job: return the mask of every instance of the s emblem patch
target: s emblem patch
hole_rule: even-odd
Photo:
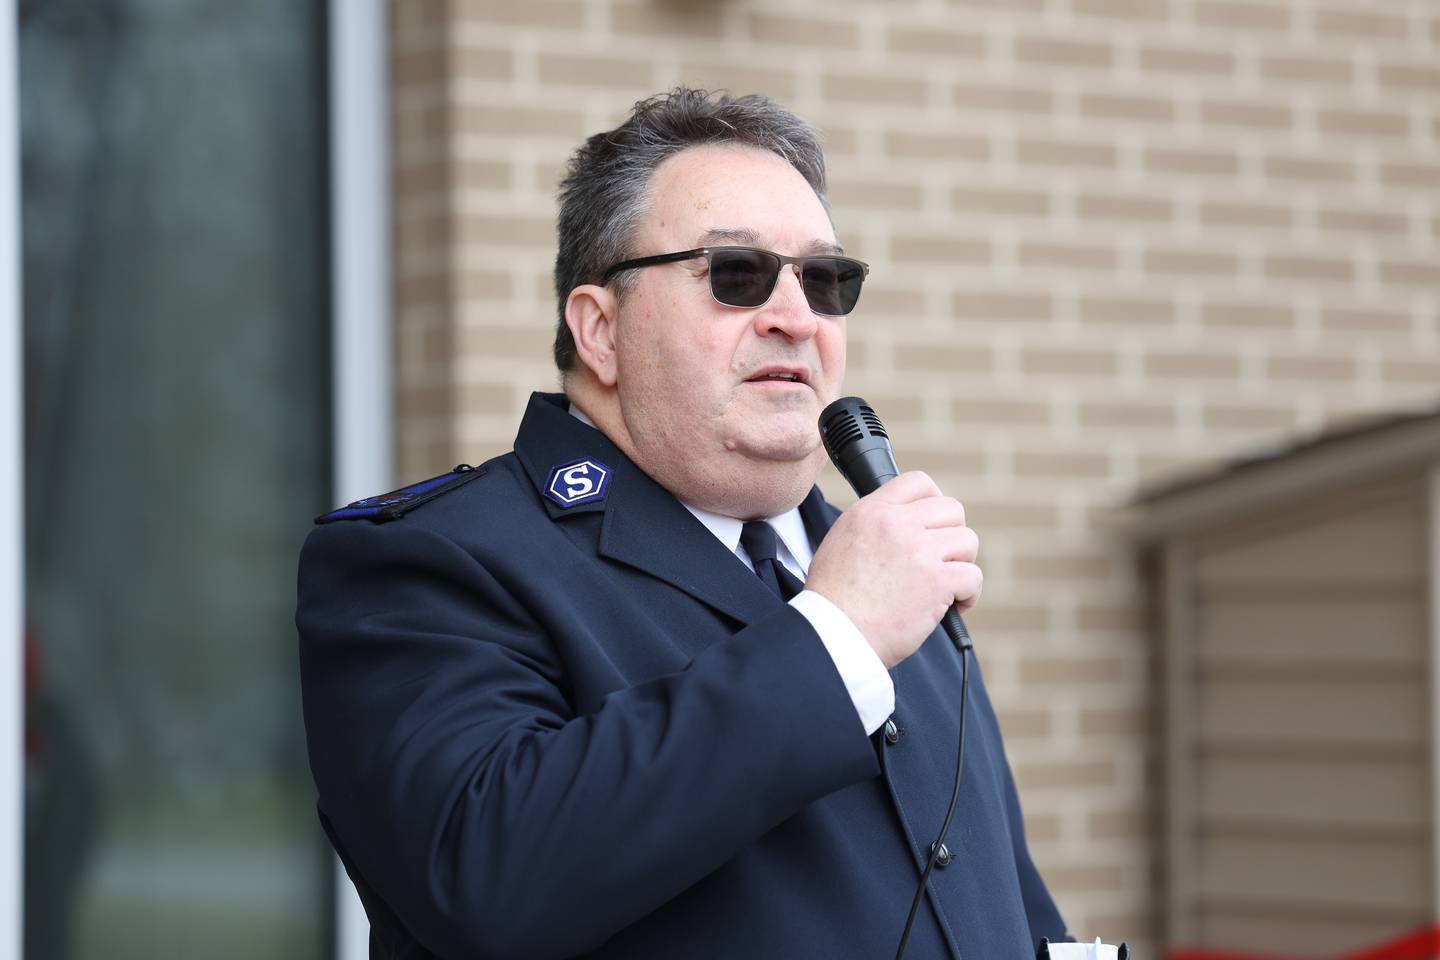
[[[552,467],[548,477],[544,493],[552,501],[566,508],[603,499],[606,493],[611,472],[609,468],[595,460],[585,459]]]

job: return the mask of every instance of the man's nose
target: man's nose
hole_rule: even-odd
[[[799,265],[795,264],[784,264],[777,279],[776,286],[769,300],[756,315],[756,332],[763,337],[777,332],[797,341],[808,339],[814,335],[818,326],[818,319],[806,301]]]

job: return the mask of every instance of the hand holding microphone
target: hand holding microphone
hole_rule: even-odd
[[[806,587],[824,596],[846,613],[889,669],[904,660],[919,648],[938,622],[943,624],[957,646],[968,646],[970,640],[957,613],[974,605],[980,595],[984,576],[975,563],[979,539],[965,524],[964,509],[957,500],[943,495],[933,481],[921,471],[899,474],[881,421],[863,400],[848,396],[829,405],[820,417],[820,431],[832,460],[861,498],[842,514],[823,541],[810,566]]]

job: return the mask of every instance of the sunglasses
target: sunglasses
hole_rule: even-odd
[[[623,261],[609,268],[601,278],[602,286],[622,270],[702,258],[707,258],[710,289],[715,300],[724,305],[749,308],[765,305],[772,295],[782,268],[789,263],[799,267],[802,288],[809,307],[815,313],[828,316],[844,316],[854,309],[869,268],[866,263],[849,257],[830,255],[787,257],[769,251],[743,246],[714,246]]]

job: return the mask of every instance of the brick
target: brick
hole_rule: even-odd
[[[1111,67],[1113,60],[1113,51],[1109,45],[1084,41],[1030,36],[1023,33],[1015,38],[1014,51],[1015,60],[1023,64],[1102,68]]]
[[[1101,892],[1115,893],[1127,889],[1127,869],[1123,865],[1091,863],[1080,865],[1050,863],[1045,866],[1045,881],[1053,888],[1063,890],[1082,890],[1089,894]]]
[[[871,209],[887,209],[918,210],[923,206],[924,194],[921,186],[912,182],[859,181],[832,181],[829,185],[829,197],[835,206]]]
[[[1218,275],[1232,275],[1238,270],[1236,256],[1232,253],[1219,253],[1169,248],[1150,248],[1145,251],[1144,262],[1146,272],[1168,274]]]
[[[861,295],[860,308],[867,314],[886,314],[909,317],[919,316],[925,309],[925,298],[923,292],[910,287],[898,287],[881,285],[872,280],[866,283]]]
[[[1207,201],[1201,205],[1200,219],[1205,226],[1276,227],[1287,228],[1291,226],[1293,221],[1292,214],[1289,208],[1248,203],[1235,203]]]
[[[1321,310],[1321,324],[1325,329],[1340,332],[1408,332],[1411,326],[1410,316],[1404,312],[1373,309],[1326,307]]]
[[[1069,167],[1113,168],[1116,164],[1116,152],[1114,147],[1107,143],[1090,143],[1043,138],[1026,137],[1018,140],[1015,147],[1017,160],[1023,164]]]
[[[1057,814],[1027,813],[1024,817],[1024,828],[1027,840],[1033,850],[1044,844],[1053,844],[1059,841],[1061,834],[1061,819]],[[1123,929],[1118,927],[1108,927],[1104,929]]]
[[[1117,369],[1116,356],[1111,352],[1029,348],[1023,352],[1021,366],[1024,372],[1030,374],[1054,374],[1074,376],[1113,376]]]
[[[1083,219],[1153,222],[1168,222],[1173,216],[1173,206],[1169,199],[1137,195],[1084,193],[1076,199],[1076,213]]]
[[[1281,380],[1313,381],[1317,380],[1338,381],[1353,380],[1356,375],[1356,363],[1352,357],[1286,356],[1268,358],[1267,373],[1271,378]]]
[[[1245,30],[1285,31],[1290,29],[1290,13],[1287,7],[1212,0],[1198,0],[1194,8],[1195,20],[1200,26]]]
[[[822,95],[828,99],[845,102],[887,104],[907,106],[921,106],[925,100],[925,83],[920,80],[882,74],[862,75],[846,73],[827,73],[822,78]]]
[[[1257,430],[1289,430],[1295,427],[1297,420],[1295,412],[1288,408],[1208,403],[1202,413],[1202,423],[1206,429],[1227,430],[1234,429]]]
[[[450,24],[464,23],[503,26],[550,28],[558,30],[577,31],[584,25],[584,0],[528,0],[524,3],[495,3],[490,0],[453,0]]]
[[[1053,731],[1053,714],[1047,709],[1013,709],[997,710],[997,717],[1005,739],[1032,738],[1041,738],[1050,736]]]
[[[826,155],[853,154],[858,151],[859,138],[855,128],[835,125],[827,125],[819,129]]]
[[[1169,4],[1164,0],[1071,0],[1071,10],[1075,15],[1108,18],[1133,22],[1138,21],[1161,22],[1167,21],[1170,16]]]
[[[1239,161],[1234,151],[1217,151],[1198,148],[1185,149],[1147,148],[1144,155],[1145,166],[1148,172],[1235,176],[1239,170]]]
[[[1231,302],[1207,302],[1202,309],[1202,321],[1206,326],[1225,327],[1282,329],[1294,326],[1294,316],[1290,308],[1261,304],[1250,304]]]
[[[990,244],[986,241],[942,235],[918,235],[900,234],[891,238],[891,259],[902,262],[909,261],[950,265],[989,263],[991,258]]]
[[[1035,763],[1017,763],[1014,769],[1017,785],[1022,792],[1050,790],[1068,790],[1078,787],[1114,785],[1118,776],[1113,761],[1081,761],[1049,760]],[[1045,877],[1049,883],[1059,889],[1091,889],[1094,885],[1078,878],[1072,883],[1067,881],[1063,886],[1057,879],[1056,864],[1047,864]]]
[[[1017,10],[1039,11],[1044,9],[1046,0],[949,0],[950,6],[956,6],[997,9],[1006,12]]]
[[[1290,180],[1327,183],[1348,183],[1356,180],[1357,172],[1354,163],[1306,157],[1273,155],[1264,158],[1265,174],[1268,179]]]
[[[885,424],[898,423],[918,423],[924,420],[924,399],[913,393],[908,394],[867,391],[867,397],[874,409],[884,411]]]
[[[1386,284],[1413,285],[1432,287],[1440,286],[1440,262],[1433,260],[1414,260],[1410,261],[1384,260],[1380,262],[1379,271],[1381,281]]]
[[[859,27],[853,18],[829,19],[789,16],[753,12],[750,17],[750,35],[753,41],[760,43],[781,43],[810,48],[820,47],[844,50],[854,50],[859,48]]]
[[[655,86],[654,70],[651,62],[608,57],[540,53],[538,71],[541,82],[547,85],[563,85],[567,86],[635,88],[648,92]]]
[[[1348,85],[1354,83],[1354,69],[1350,60],[1309,56],[1272,54],[1263,56],[1260,61],[1261,76],[1268,80],[1289,80],[1310,83],[1332,83]]]
[[[1291,125],[1291,115],[1288,108],[1243,101],[1220,101],[1211,100],[1202,102],[1200,109],[1201,119],[1208,125],[1253,129],[1288,129]]]
[[[1083,94],[1080,99],[1081,114],[1095,118],[1133,120],[1146,122],[1173,123],[1175,113],[1174,105],[1170,100],[1158,97],[1132,96],[1093,94]]]
[[[901,131],[890,131],[885,136],[885,151],[892,156],[980,161],[988,160],[989,155],[989,144],[985,137],[947,133],[916,133]]]
[[[887,44],[892,53],[934,55],[948,58],[983,59],[986,55],[987,45],[983,33],[955,30],[932,24],[916,28],[891,26],[887,35]]]
[[[1352,43],[1359,37],[1397,40],[1404,39],[1408,30],[1408,21],[1402,16],[1398,17],[1360,11],[1322,8],[1315,11],[1315,25],[1318,32],[1332,35],[1339,39]]]
[[[1382,86],[1404,91],[1415,91],[1425,93],[1433,93],[1440,90],[1440,67],[1429,65],[1384,63],[1377,66],[1378,80]]]
[[[1006,606],[986,601],[965,616],[978,627],[983,626],[987,632],[994,631],[1019,632],[1040,632],[1050,629],[1050,616],[1047,608],[1040,606]],[[967,516],[967,522],[974,519]]]
[[[669,41],[679,38],[718,40],[723,37],[733,14],[730,8],[715,4],[685,3],[681,4],[653,3],[626,4],[614,4],[610,13],[612,32],[617,36],[636,36],[659,37]]]
[[[562,138],[568,141],[577,141],[585,136],[586,124],[584,116],[580,110],[541,107],[533,104],[522,106],[504,106],[466,102],[458,105],[455,110],[456,132],[461,134],[494,136],[508,139],[518,136],[537,136]]]
[[[398,87],[410,92],[422,87],[442,87],[450,76],[451,65],[444,51],[424,49],[396,53],[391,58],[392,82]],[[504,75],[508,75],[509,53],[503,51],[503,55],[481,65],[504,62],[506,67]]]
[[[1124,811],[1102,810],[1091,812],[1087,819],[1089,835],[1094,839],[1104,840],[1108,839],[1141,840],[1150,838],[1155,829],[1148,816],[1139,811],[1128,810]],[[1137,930],[1137,926],[1126,926],[1125,930]],[[1146,732],[1143,727],[1138,733]]]
[[[951,300],[951,310],[956,317],[968,320],[997,321],[1015,321],[1046,320],[1052,317],[1054,308],[1052,296],[1045,293],[1016,292],[1000,290],[986,290],[964,289],[954,293]]]
[[[453,278],[456,299],[507,300],[513,296],[511,278],[508,273],[498,271],[478,269],[467,269],[455,272]]]
[[[1054,98],[1049,89],[993,85],[979,85],[967,83],[955,83],[950,88],[950,97],[954,106],[961,109],[988,110],[1009,113],[1051,113],[1054,108]]]
[[[703,89],[725,89],[737,94],[764,93],[783,102],[793,101],[797,94],[797,80],[794,68],[779,67],[772,69],[729,61],[686,60],[682,67],[681,79],[685,85]],[[833,148],[828,139],[826,145],[827,153]]]
[[[990,348],[965,345],[924,342],[926,343],[897,343],[894,348],[894,367],[899,371],[989,372],[994,369],[994,356]]]
[[[390,11],[392,19],[391,28],[396,35],[418,33],[422,33],[445,24],[450,12],[450,8],[446,0],[413,0],[405,4],[392,5]]]
[[[1196,50],[1180,47],[1146,46],[1140,49],[1140,66],[1143,73],[1174,73],[1229,77],[1235,69],[1235,59],[1233,53]]]
[[[924,471],[934,477],[972,477],[982,474],[985,469],[985,459],[981,453],[970,451],[958,451],[950,448],[934,449],[907,445],[905,452],[905,468]]]
[[[1025,425],[1048,425],[1051,419],[1051,411],[1048,403],[1037,401],[1001,399],[976,400],[958,397],[950,403],[950,421],[955,424],[1020,426]]]
[[[1288,279],[1321,280],[1339,282],[1351,282],[1354,277],[1354,264],[1349,260],[1330,257],[1287,255],[1276,255],[1272,254],[1265,257],[1266,276]]]
[[[456,401],[458,410],[465,413],[474,414],[479,413],[509,416],[515,414],[515,390],[508,384],[484,382],[463,382],[456,385]]]
[[[1175,411],[1172,407],[1138,403],[1095,403],[1081,403],[1078,410],[1078,421],[1083,426],[1109,428],[1173,428],[1175,424]]]
[[[517,360],[549,361],[554,336],[553,328],[539,326],[517,327],[505,327],[492,325],[462,324],[456,328],[456,353],[468,358],[490,357]]]
[[[1425,189],[1440,188],[1440,162],[1428,163],[1412,163],[1386,162],[1381,165],[1381,177],[1385,187],[1396,188],[1415,187]]]
[[[1403,113],[1390,113],[1377,110],[1320,110],[1316,124],[1323,133],[1335,135],[1374,137],[1404,138],[1409,136],[1409,116]]]
[[[1147,376],[1165,378],[1232,379],[1239,375],[1240,365],[1238,358],[1228,355],[1187,353],[1153,352],[1144,357],[1144,370]]]
[[[1121,679],[1123,672],[1122,662],[1117,657],[1051,657],[1029,656],[1020,660],[1019,671],[1021,683],[1069,685],[1079,683],[1113,683]],[[1059,575],[1060,579],[1076,578],[1089,580],[1104,579],[1104,574],[1096,574],[1084,569],[1064,570]],[[1035,574],[1019,574],[1024,579],[1028,579]],[[1038,578],[1046,578],[1047,574],[1041,573]]]
[[[1154,720],[1143,708],[1091,708],[1080,711],[1080,732],[1085,735],[1094,736],[1112,735],[1117,736],[1144,735],[1152,728]]]
[[[1174,318],[1173,307],[1168,301],[1148,299],[1095,296],[1081,296],[1078,302],[1078,309],[1081,320],[1086,324],[1109,324],[1113,323],[1143,325],[1162,326],[1172,323]]]
[[[491,214],[466,214],[456,218],[456,241],[460,247],[475,246],[527,246],[553,250],[555,243],[555,228],[553,220],[546,218]]]
[[[1431,386],[1440,382],[1440,359],[1407,359],[1387,358],[1382,361],[1382,378],[1387,381],[1415,382]]]
[[[980,188],[960,187],[952,190],[950,194],[951,207],[960,212],[978,212],[1007,215],[1046,216],[1050,211],[1050,197],[1046,191],[991,187]]]
[[[1082,631],[1109,632],[1129,632],[1138,630],[1147,624],[1145,612],[1140,606],[1081,606],[1076,613],[1076,624]]]
[[[1020,452],[1013,455],[1015,474],[1025,477],[1096,478],[1109,476],[1110,468],[1106,455],[1074,452],[1069,453],[1049,451],[1045,452]]]
[[[1322,229],[1329,230],[1353,232],[1369,235],[1386,233],[1399,235],[1407,233],[1409,229],[1408,219],[1404,215],[1372,210],[1357,210],[1326,209],[1319,211],[1317,222]]]
[[[966,501],[967,522],[978,529],[1053,531],[1058,523],[1058,512],[1054,504],[1044,502],[982,501]],[[1045,629],[1049,623],[1048,607],[1030,607],[1002,608],[1015,616],[1014,622],[1008,624],[1007,629]],[[995,610],[997,605],[986,601],[986,610]],[[1023,622],[1019,619],[1021,614],[1027,615]]]
[[[1094,245],[1027,241],[1020,244],[1019,259],[1022,266],[1027,267],[1096,270],[1115,270],[1119,256],[1113,248]]]
[[[397,164],[393,171],[392,184],[403,210],[407,198],[447,192],[452,188],[452,165],[448,159],[417,163]],[[471,172],[475,177],[474,186],[509,186],[509,164],[497,161],[477,162],[477,167]],[[504,183],[497,183],[503,175]],[[489,163],[488,167],[480,164]]]
[[[403,308],[448,303],[451,298],[451,278],[448,272],[403,275],[397,282],[396,298]]]

